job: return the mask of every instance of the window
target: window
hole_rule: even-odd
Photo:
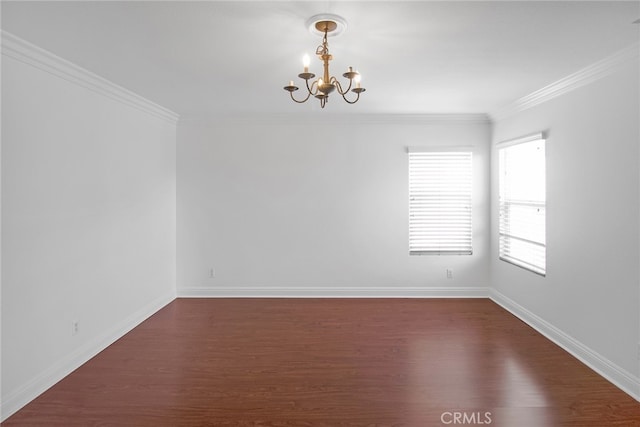
[[[409,149],[409,255],[438,254],[472,254],[472,220],[471,197],[472,153],[468,151],[428,151],[417,149]]]
[[[546,190],[545,141],[541,133],[529,137],[498,144],[499,180],[499,257],[503,260],[527,269],[542,275],[546,275]]]

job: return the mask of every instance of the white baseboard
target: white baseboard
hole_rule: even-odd
[[[199,287],[192,287],[178,288],[177,293],[178,297],[211,298],[249,297],[266,298],[487,298],[489,294],[489,287],[396,287],[392,286],[384,287],[337,287],[333,286],[325,287],[239,287],[213,287],[209,288]]]
[[[0,421],[4,421],[13,414],[69,374],[127,333],[177,297],[173,291],[154,300],[117,324],[100,336],[88,342],[38,375],[22,386],[8,394],[0,404]]]
[[[489,298],[496,303],[523,321],[550,340],[578,359],[613,384],[640,402],[640,379],[567,334],[494,289],[491,289]]]

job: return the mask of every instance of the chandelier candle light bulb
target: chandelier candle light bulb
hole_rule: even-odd
[[[297,103],[304,103],[312,96],[320,100],[321,108],[324,108],[329,97],[329,94],[335,90],[341,95],[345,102],[352,104],[356,103],[360,99],[360,94],[366,90],[361,87],[360,78],[360,74],[350,66],[342,76],[348,80],[348,86],[344,89],[338,79],[330,74],[329,69],[329,62],[334,58],[329,52],[327,38],[329,33],[336,31],[335,34],[340,33],[343,28],[339,28],[339,24],[343,26],[347,24],[343,18],[333,15],[318,15],[311,18],[308,22],[312,23],[316,31],[323,35],[322,44],[316,48],[316,54],[323,64],[323,75],[322,77],[310,82],[311,79],[315,78],[315,74],[309,72],[310,58],[306,53],[303,57],[303,72],[297,76],[304,80],[307,91],[306,98],[299,100],[294,98],[293,93],[299,89],[292,81],[283,89],[289,92],[292,100]],[[350,92],[355,93],[355,99],[348,99],[346,95]],[[355,80],[355,85],[352,89],[352,87]]]
[[[308,73],[309,72],[310,58],[308,54],[305,54],[303,57],[303,61],[304,73]]]

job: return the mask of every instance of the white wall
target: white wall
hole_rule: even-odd
[[[134,96],[126,93],[118,100],[118,89],[87,73],[85,81],[81,71],[25,44],[16,50],[7,48],[3,40],[2,91],[2,419],[6,417],[169,301],[175,297],[175,122],[128,105]],[[27,63],[32,53],[45,61],[37,67]],[[79,320],[79,332],[72,337],[72,323]],[[99,91],[112,91],[109,97]]]
[[[485,297],[488,284],[489,212],[489,122],[476,116],[452,117],[431,116],[419,117],[337,117],[323,111],[312,116],[300,116],[181,121],[178,128],[178,293],[184,295],[363,295],[426,295],[436,287],[445,294],[463,294],[470,288],[483,288]],[[408,204],[406,147],[412,145],[437,146],[471,146],[474,153],[474,254],[470,256],[408,256]],[[453,279],[446,280],[446,268],[453,269]],[[209,278],[210,267],[215,268],[215,278]]]
[[[637,58],[617,68],[615,73],[581,88],[498,122],[494,126],[493,143],[541,131],[547,131],[547,277],[541,277],[497,259],[497,233],[493,232],[491,274],[493,286],[500,300],[514,306],[519,313],[529,312],[540,327],[591,364],[628,391],[640,397],[638,385],[639,297],[639,139],[639,100],[638,63]],[[492,229],[497,231],[497,162],[494,149],[492,173],[493,182]]]

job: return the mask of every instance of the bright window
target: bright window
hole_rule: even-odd
[[[409,149],[409,255],[438,254],[472,254],[472,211],[471,207],[472,167],[472,153],[467,151],[423,151]]]
[[[527,269],[542,275],[546,275],[546,183],[545,142],[542,133],[517,140],[504,142],[498,145],[499,177],[499,257],[503,260]]]

